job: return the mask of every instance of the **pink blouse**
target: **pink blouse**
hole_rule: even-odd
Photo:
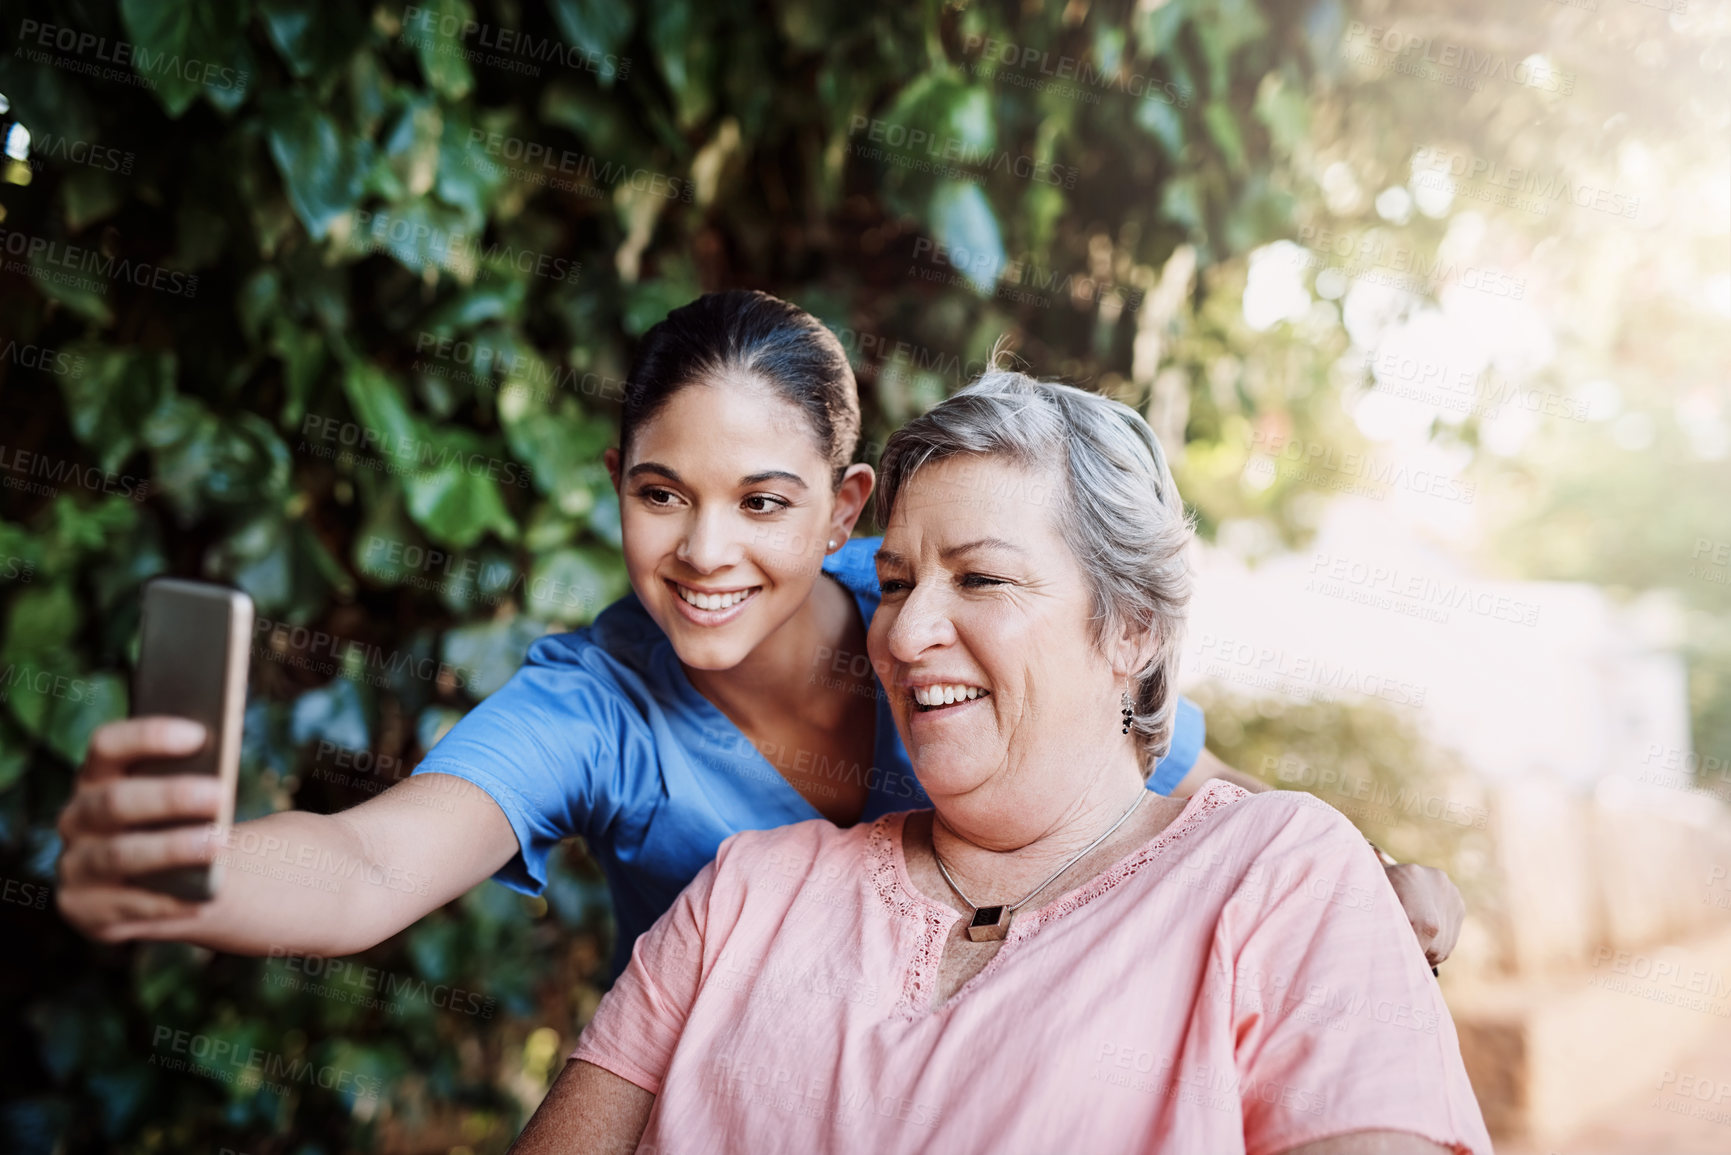
[[[915,890],[902,853],[903,812],[845,830],[822,820],[733,835],[634,949],[630,965],[601,1004],[573,1054],[657,1095],[639,1150],[669,1155],[705,1152],[1018,1153],[1276,1152],[1345,1132],[1388,1128],[1417,1134],[1462,1153],[1492,1151],[1447,1010],[1380,864],[1343,815],[1304,793],[1251,794],[1217,779],[1192,798],[1174,822],[1097,878],[1040,908],[1019,912],[1000,951],[944,1004],[931,1006],[945,935],[962,915]]]

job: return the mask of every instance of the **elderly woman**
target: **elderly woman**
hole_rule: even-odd
[[[1188,576],[1186,518],[1156,439],[1132,409],[1079,390],[994,371],[895,434],[882,456],[879,510],[887,531],[876,559],[883,595],[867,644],[931,810],[895,813],[845,829],[820,820],[732,836],[637,947],[515,1151],[792,1152],[1489,1152],[1447,1011],[1375,856],[1339,813],[1301,793],[1252,794],[1217,780],[1185,802],[1149,795],[1144,778],[1170,739]]]

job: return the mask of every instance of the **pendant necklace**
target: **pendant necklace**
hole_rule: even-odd
[[[1002,940],[1007,936],[1013,913],[1032,899],[1078,861],[1102,843],[1128,820],[1149,792],[1145,787],[1121,817],[1089,845],[1072,857],[1020,900],[1012,904],[980,907],[965,895],[952,877],[933,841],[932,852],[941,874],[956,894],[973,912],[971,920],[966,929],[968,940],[976,942]]]

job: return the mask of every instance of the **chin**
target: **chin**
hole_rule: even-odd
[[[703,640],[696,643],[670,635],[677,656],[683,665],[693,669],[716,671],[731,669],[743,662],[753,647],[720,643],[713,639]]]
[[[910,751],[910,761],[917,777],[929,796],[936,798],[962,795],[978,788],[992,776],[989,760],[945,744],[931,743],[920,748],[919,752]]]

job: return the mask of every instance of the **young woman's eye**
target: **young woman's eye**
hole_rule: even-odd
[[[759,513],[768,513],[787,508],[791,505],[784,500],[770,495],[762,494],[753,494],[744,499],[742,503],[750,512]]]
[[[669,506],[677,500],[677,495],[668,490],[657,487],[645,486],[638,491],[637,496],[651,506]]]

